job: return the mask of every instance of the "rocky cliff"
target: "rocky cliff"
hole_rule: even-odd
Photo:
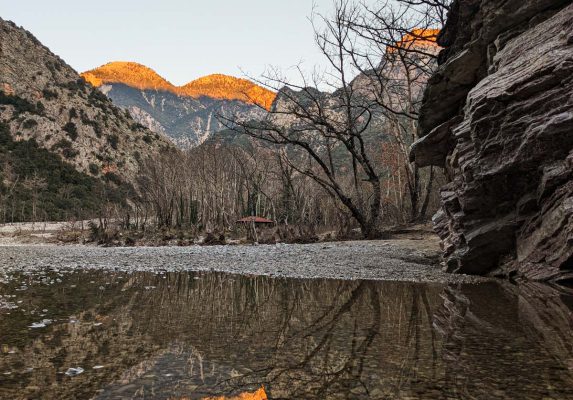
[[[35,38],[32,34],[10,22],[0,19],[0,120],[15,141],[34,141],[39,147],[60,155],[62,159],[80,171],[93,176],[102,176],[109,173],[131,180],[137,171],[139,159],[155,155],[163,149],[174,147],[165,137],[152,132],[134,121],[129,114],[113,105],[109,99],[83,80],[79,74]]]
[[[451,271],[478,274],[514,274],[540,280],[564,280],[573,278],[573,5],[571,0],[455,0],[452,5],[448,20],[437,41],[444,48],[439,57],[440,68],[431,79],[425,93],[419,128],[420,139],[412,147],[411,156],[419,166],[436,165],[445,167],[450,182],[441,189],[442,207],[434,218],[435,227],[442,240],[447,267]]]
[[[164,133],[171,137],[173,141],[181,147],[189,147],[202,143],[214,134],[225,128],[216,117],[220,115],[230,118],[237,117],[248,119],[262,119],[266,114],[265,110],[270,108],[276,94],[248,80],[219,74],[211,75],[197,79],[182,86],[175,86],[148,67],[132,62],[112,62],[81,74],[85,79],[103,92],[117,105],[128,110],[135,120],[156,132]]]

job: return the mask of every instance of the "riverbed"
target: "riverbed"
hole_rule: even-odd
[[[517,286],[503,281],[444,274],[426,249],[378,241],[304,245],[135,248],[102,248],[82,246],[0,246],[0,399],[221,399],[400,399],[573,399],[573,294],[569,289],[532,283]]]

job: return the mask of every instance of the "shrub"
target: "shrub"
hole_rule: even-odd
[[[73,118],[77,118],[78,115],[76,109],[72,107],[69,111],[69,116],[70,120]]]
[[[80,110],[80,114],[81,120],[83,124],[91,126],[93,128],[94,132],[98,138],[101,138],[102,134],[102,130],[98,123],[95,121],[90,119],[84,111],[85,110]]]
[[[118,135],[114,134],[107,136],[107,140],[110,145],[113,149],[117,150],[118,146],[119,139]]]
[[[62,85],[62,87],[66,88],[72,91],[83,91],[83,90],[85,86],[85,80],[82,78],[79,79],[70,81]]]
[[[72,142],[69,142],[71,141],[64,139],[62,139],[53,145],[52,150],[63,149],[71,149],[72,147]]]
[[[136,131],[140,130],[142,131],[146,130],[146,127],[140,123],[139,123],[136,122],[131,125],[131,129]]]
[[[77,129],[76,125],[72,122],[68,122],[62,129],[66,132],[67,136],[74,141],[77,139],[78,135]]]
[[[25,112],[38,113],[38,108],[25,99],[15,95],[9,95],[5,94],[1,89],[0,92],[0,104],[9,105],[13,106],[18,114]]]
[[[26,129],[30,129],[35,127],[39,124],[38,123],[36,120],[32,119],[27,119],[22,125],[23,128]]]
[[[71,159],[77,156],[78,154],[79,153],[75,150],[70,148],[64,148],[62,152],[63,156],[68,159]]]
[[[45,64],[46,66],[52,74],[53,75],[54,75],[56,71],[60,71],[62,67],[58,62],[56,62],[46,61]]]
[[[88,98],[88,101],[93,105],[99,103],[105,103],[109,100],[106,95],[101,92],[97,89],[93,88]]]
[[[104,175],[104,179],[109,182],[112,182],[119,186],[122,184],[122,179],[116,174],[112,172],[109,172]]]
[[[102,134],[102,130],[100,126],[96,123],[94,121],[94,124],[92,126],[97,137],[100,138],[101,138]]]
[[[39,100],[36,104],[36,113],[40,115],[44,114],[45,110],[45,108],[44,104],[40,101]]]
[[[42,91],[43,97],[47,100],[57,99],[58,97],[58,93],[55,91],[54,91],[47,89],[43,89]]]
[[[94,163],[90,163],[88,169],[89,167],[89,172],[94,175],[98,175],[100,170],[99,166],[98,165]]]

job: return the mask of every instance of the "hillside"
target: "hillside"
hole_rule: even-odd
[[[11,22],[0,19],[0,189],[0,221],[20,221],[34,219],[64,219],[90,216],[107,202],[124,205],[139,168],[139,161],[174,147],[168,139],[147,129],[133,120],[129,114],[117,107],[105,96],[82,79],[79,74],[42,44],[30,33]]]
[[[100,210],[104,200],[119,205],[124,205],[131,191],[131,185],[117,182],[114,175],[107,176],[107,179],[99,179],[78,171],[70,164],[64,161],[56,154],[39,146],[34,139],[14,141],[6,124],[0,122],[0,223],[30,221],[65,221],[78,218],[92,218]]]
[[[101,176],[111,172],[130,180],[138,169],[138,159],[147,157],[171,146],[167,139],[150,131],[136,122],[125,112],[113,105],[109,99],[83,80],[77,72],[38,41],[32,34],[10,22],[0,19],[0,38],[2,62],[0,66],[0,118],[7,126],[10,133],[15,140],[34,140],[39,146],[57,154],[80,171],[93,176]]]
[[[116,83],[101,85],[100,90],[108,96],[116,106],[126,109],[136,121],[154,131],[169,136],[173,142],[182,148],[192,147],[202,143],[206,140],[225,128],[217,119],[217,115],[223,115],[229,118],[236,115],[249,119],[261,119],[267,113],[260,107],[237,100],[220,100],[209,97],[196,98],[178,95],[169,91],[157,90],[142,90],[123,84]]]
[[[153,131],[166,134],[181,147],[190,147],[201,143],[224,128],[217,119],[218,114],[228,117],[237,116],[250,119],[260,119],[265,117],[265,109],[270,109],[276,94],[247,80],[219,74],[211,75],[197,79],[182,86],[175,86],[148,67],[132,62],[112,62],[81,74],[85,79],[104,93],[117,105],[129,111],[133,118]]]

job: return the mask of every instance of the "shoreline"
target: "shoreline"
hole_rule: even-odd
[[[413,226],[394,231],[389,239],[371,240],[327,240],[311,243],[267,243],[255,244],[232,240],[225,244],[207,244],[191,243],[182,246],[175,241],[159,244],[150,244],[143,241],[131,246],[101,245],[94,242],[64,242],[57,239],[70,223],[28,223],[0,226],[0,266],[0,275],[21,270],[25,271],[47,267],[62,270],[81,270],[100,269],[113,271],[174,272],[217,272],[234,274],[306,279],[368,280],[431,283],[479,283],[493,280],[489,278],[446,273],[442,269],[439,237],[424,226]],[[33,226],[50,228],[42,230],[31,230]]]
[[[294,237],[287,240],[276,239],[272,235],[259,243],[250,241],[236,232],[228,232],[228,236],[221,241],[216,237],[218,234],[205,233],[197,234],[192,238],[181,239],[175,236],[188,233],[187,229],[160,231],[151,230],[146,232],[124,230],[118,231],[119,239],[101,243],[89,239],[89,220],[73,222],[29,222],[0,224],[0,246],[56,245],[65,246],[124,247],[178,247],[223,245],[228,246],[248,246],[255,245],[332,243],[377,240],[399,243],[410,248],[421,248],[429,251],[434,250],[437,254],[441,253],[438,235],[428,225],[420,224],[390,228],[385,232],[389,237],[378,239],[364,239],[360,238],[357,231],[350,237],[337,237],[335,231],[326,231],[316,234],[313,238],[303,237]]]
[[[249,245],[233,246],[225,245],[213,246],[115,247],[43,245],[3,245],[0,249],[0,275],[31,272],[44,268],[66,271],[108,270],[112,272],[150,272],[157,273],[180,272],[217,272],[233,274],[265,276],[281,278],[394,281],[447,284],[491,282],[491,278],[446,273],[442,271],[440,264],[435,262],[435,251],[421,248],[404,241],[374,240],[304,244]]]

